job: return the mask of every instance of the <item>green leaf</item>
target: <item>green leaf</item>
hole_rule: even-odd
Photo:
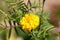
[[[6,40],[6,36],[7,30],[5,30],[0,33],[0,37],[2,40]]]
[[[45,40],[56,40],[56,36],[54,35],[50,35],[46,37]]]
[[[11,3],[18,1],[16,0],[5,0],[6,2]]]
[[[10,27],[9,32],[8,38],[10,38],[12,30],[12,27],[11,29]]]
[[[24,38],[25,39],[27,39],[29,37],[28,33],[19,27],[15,27],[15,31],[18,37],[19,36],[20,36]]]

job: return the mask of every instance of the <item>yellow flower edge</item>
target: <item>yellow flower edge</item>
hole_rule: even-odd
[[[28,13],[30,14],[25,14],[24,18],[23,16],[19,23],[21,26],[22,24],[22,29],[29,31],[34,30],[32,29],[36,29],[40,22],[40,20],[38,16],[32,13]]]

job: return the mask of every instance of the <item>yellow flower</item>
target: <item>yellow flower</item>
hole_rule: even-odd
[[[33,29],[36,29],[39,24],[39,20],[40,21],[38,16],[34,14],[30,13],[31,14],[25,14],[25,15],[21,20],[19,23],[21,26],[22,24],[22,28],[25,30],[30,31]]]

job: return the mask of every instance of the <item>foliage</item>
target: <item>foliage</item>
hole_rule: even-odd
[[[51,37],[51,35],[49,34],[52,28],[53,29],[55,27],[48,22],[49,19],[49,14],[46,13],[44,11],[42,12],[41,10],[40,12],[35,12],[35,14],[39,16],[40,19],[41,19],[40,22],[39,26],[35,30],[32,30],[28,32],[28,31],[24,30],[21,28],[21,25],[19,25],[19,22],[26,13],[29,13],[30,11],[32,11],[32,8],[36,8],[37,6],[34,5],[34,7],[31,6],[32,4],[31,5],[30,4],[26,5],[23,0],[22,1],[21,0],[14,0],[12,1],[12,0],[6,0],[6,1],[4,0],[6,4],[7,3],[7,8],[8,8],[7,13],[3,9],[0,9],[0,14],[3,14],[4,16],[3,16],[4,18],[2,19],[4,22],[5,23],[5,28],[3,28],[4,27],[3,24],[0,24],[0,34],[2,34],[2,33],[6,33],[4,34],[5,35],[5,37],[3,37],[3,40],[5,40],[4,38],[6,37],[6,40],[16,40],[17,39],[17,37],[21,37],[24,38],[24,40],[56,40]],[[8,27],[7,24],[11,25]],[[4,30],[1,32],[1,30]],[[30,10],[29,7],[31,8]],[[30,6],[28,6],[28,5],[30,5]],[[12,21],[12,24],[11,21]],[[6,20],[8,20],[6,21]],[[36,5],[37,5],[37,4]],[[52,38],[52,39],[51,38]]]

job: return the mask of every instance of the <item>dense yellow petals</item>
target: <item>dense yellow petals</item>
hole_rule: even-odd
[[[36,29],[39,24],[40,20],[38,16],[34,14],[30,13],[31,14],[25,14],[24,18],[23,16],[19,23],[21,26],[22,24],[22,28],[25,30],[30,31],[33,29]]]

